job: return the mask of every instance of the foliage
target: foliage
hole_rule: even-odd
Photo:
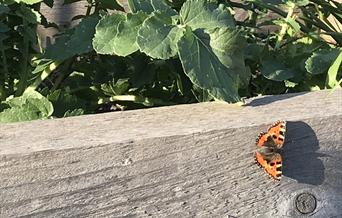
[[[0,122],[8,122],[71,116],[101,112],[216,100],[236,102],[242,98],[266,94],[274,94],[340,87],[342,80],[341,66],[342,58],[341,46],[342,42],[341,26],[336,26],[330,18],[342,23],[342,7],[333,1],[317,0],[247,0],[239,2],[226,0],[128,0],[128,12],[124,12],[124,7],[118,1],[98,0],[89,0],[86,14],[78,15],[73,19],[81,19],[79,23],[70,29],[64,29],[48,22],[38,9],[42,0],[5,0],[0,6]],[[54,26],[60,30],[55,43],[45,48],[41,47],[37,35],[37,25],[48,27]],[[236,9],[244,11],[245,17],[235,16]],[[63,4],[69,4],[79,0],[66,0]],[[44,0],[52,8],[53,1]]]
[[[0,122],[18,121],[25,120],[29,120],[47,118],[52,115],[53,111],[53,106],[49,100],[37,92],[32,90],[25,91],[20,97],[15,97],[7,100],[2,104],[6,104],[6,108],[2,112],[0,115]]]

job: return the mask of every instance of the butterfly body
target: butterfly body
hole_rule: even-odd
[[[269,128],[267,132],[260,133],[257,139],[256,144],[258,148],[255,154],[255,158],[257,162],[272,178],[276,180],[280,180],[282,175],[282,158],[281,153],[284,143],[285,139],[286,125],[286,121],[278,121]]]

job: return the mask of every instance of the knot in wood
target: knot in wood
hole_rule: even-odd
[[[304,214],[312,213],[316,208],[316,199],[314,195],[309,193],[302,193],[298,195],[297,196],[295,200],[296,209],[301,213]]]

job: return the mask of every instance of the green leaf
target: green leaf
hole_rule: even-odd
[[[264,44],[256,43],[251,43],[247,44],[244,50],[245,58],[250,60],[254,62],[259,62],[260,58],[262,57],[262,53],[263,53],[266,47]]]
[[[213,51],[216,55],[222,64],[226,66],[230,70],[229,74],[236,74],[238,75],[241,86],[245,87],[248,85],[251,74],[249,68],[246,68],[245,63],[244,53],[244,49],[247,43],[246,43],[245,39],[241,36],[239,31],[231,28],[226,27],[224,28],[217,28],[213,30],[209,30],[210,38],[210,45]]]
[[[5,40],[9,38],[10,37],[6,34],[4,34],[0,33],[0,42]],[[9,46],[4,46],[4,50],[10,48]]]
[[[209,94],[209,91],[201,88],[195,85],[193,85],[193,88],[191,90],[193,94],[198,102],[207,102],[215,99],[214,98],[213,96]]]
[[[114,82],[108,82],[107,84],[103,84],[101,85],[101,89],[103,90],[106,95],[111,96],[120,95],[124,94],[128,91],[129,85],[128,79],[119,79],[118,81]]]
[[[19,10],[16,10],[16,15],[17,15],[25,20],[29,23],[36,24],[41,22],[41,16],[38,12],[31,8],[27,7],[23,5],[21,5]]]
[[[264,59],[263,59],[261,65],[262,63],[261,71],[262,75],[268,79],[276,81],[282,81],[287,80],[294,77],[296,73],[295,72],[294,70],[286,66],[276,59],[271,57],[269,57]]]
[[[10,122],[25,121],[30,120],[47,118],[52,115],[53,111],[53,106],[50,101],[39,93],[33,90],[24,92],[23,96],[13,98],[5,102],[9,107],[0,113],[0,122]]]
[[[56,43],[46,49],[45,58],[50,59],[62,61],[71,57],[78,54],[78,55],[82,54],[87,53],[93,50],[92,43],[91,44],[95,31],[95,27],[98,21],[98,17],[86,17],[74,28],[57,39]]]
[[[106,9],[115,10],[124,11],[124,8],[116,1],[118,0],[98,0],[99,4],[100,2],[101,8]]]
[[[338,70],[341,68],[342,58],[342,49],[340,49],[340,52],[338,56],[331,66],[330,67],[328,71],[327,77],[326,80],[326,87],[330,88],[334,88],[340,85],[342,80],[341,78],[340,81],[337,81],[337,76],[339,72],[342,73]]]
[[[209,3],[203,0],[187,0],[183,5],[180,11],[181,23],[189,26],[194,30],[201,28],[209,29],[219,27],[225,27],[229,26],[231,27],[235,26],[233,19],[229,12],[222,3],[218,7],[214,4]]]
[[[154,12],[152,16],[145,20],[138,32],[137,43],[141,51],[154,58],[163,59],[167,59],[176,55],[177,53],[177,43],[183,34],[184,29],[178,27],[172,24],[172,18],[164,14],[158,12]]]
[[[278,5],[283,3],[283,0],[247,0],[250,2],[255,2],[263,4],[265,4]]]
[[[114,53],[120,56],[126,56],[130,54],[131,54],[139,49],[138,45],[136,41],[137,35],[137,33],[143,22],[147,17],[147,16],[148,15],[143,12],[139,12],[135,14],[127,14],[126,20],[119,23],[117,29],[117,33],[114,39],[113,52]]]
[[[290,26],[294,29],[295,33],[296,33],[300,32],[300,26],[298,22],[294,19],[290,17],[288,18],[286,18],[286,20]]]
[[[121,14],[111,14],[113,15],[106,16],[102,18],[96,26],[96,30],[95,35],[93,41],[93,46],[96,52],[102,54],[114,54],[114,42],[116,38],[114,37],[116,36],[118,32],[117,28],[119,24],[121,21],[125,21],[125,16]]]
[[[62,116],[64,117],[79,116],[84,114],[84,110],[82,109],[73,109],[75,110],[70,110],[66,111],[64,115]]]
[[[53,6],[53,4],[54,0],[43,0],[43,1],[48,7],[52,8]],[[64,2],[65,2],[65,1],[64,0]]]
[[[142,11],[148,13],[152,13],[154,10],[152,5],[150,1],[151,0],[128,0],[128,4],[130,9],[133,13],[140,11]]]
[[[179,54],[185,74],[188,76],[193,83],[203,89],[208,90],[210,94],[216,99],[222,100],[230,102],[235,102],[239,100],[238,91],[238,72],[233,71],[227,67],[231,61],[227,58],[221,56],[225,53],[223,49],[227,48],[230,41],[227,41],[231,36],[229,31],[217,29],[209,34],[201,30],[193,32],[188,28],[187,28],[186,32],[179,42],[178,41]],[[217,40],[211,43],[218,46],[211,48],[210,39],[212,38]],[[217,42],[225,42],[220,49]]]
[[[178,14],[175,10],[170,7],[165,1],[166,0],[128,0],[128,4],[130,9],[133,13],[140,11],[141,11],[145,12],[149,14],[155,11],[158,11],[166,15],[173,16]]]
[[[335,49],[331,48],[329,49],[322,49],[318,51],[313,53],[305,62],[305,67],[308,72],[312,74],[321,74],[326,73],[333,62],[338,56],[341,51],[340,49]]]
[[[85,108],[85,102],[82,100],[77,98],[77,97],[66,92],[61,90],[56,90],[50,94],[46,97],[50,100],[54,107],[54,111],[53,116],[60,117],[65,117],[65,114],[75,110],[81,110],[84,112],[83,108]]]
[[[288,80],[285,80],[284,83],[286,87],[291,88],[295,87],[295,86],[299,84]]]
[[[37,66],[35,68],[31,73],[32,74],[36,74],[41,72],[51,65],[53,62],[52,60],[48,60],[42,59],[43,60],[38,60],[37,62]]]
[[[6,25],[2,23],[0,23],[0,33],[4,33],[10,30],[10,28]]]
[[[174,8],[180,8],[186,0],[168,0],[168,3]]]
[[[157,66],[151,62],[149,57],[140,53],[139,55],[139,53],[133,56],[135,57],[129,61],[128,65],[129,63],[130,69],[128,69],[129,75],[131,75],[129,79],[130,84],[132,84],[132,87],[139,88],[140,88],[148,84],[152,84],[154,81]]]
[[[15,2],[20,3],[24,3],[30,5],[31,5],[44,1],[42,0],[15,0]]]
[[[10,11],[9,7],[2,4],[0,4],[0,15],[3,14],[8,13]]]
[[[169,16],[171,16],[178,15],[177,11],[176,11],[169,6],[165,1],[166,0],[150,0],[151,3],[153,8],[154,8],[154,11],[160,11],[160,12]]]
[[[143,22],[147,18],[147,14],[143,12],[139,12],[135,14],[128,14],[126,16],[115,14],[110,15],[103,18],[99,23],[96,28],[96,32],[93,41],[93,45],[96,51],[101,54],[113,54],[121,56],[126,56],[131,54],[138,50],[139,48],[136,41],[138,29],[140,28]]]
[[[311,2],[308,0],[282,0],[288,5],[292,5],[292,4],[298,7],[301,6],[305,6],[309,4]]]

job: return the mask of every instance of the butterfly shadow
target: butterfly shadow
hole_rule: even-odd
[[[323,183],[324,179],[324,171],[325,169],[323,163],[319,158],[320,157],[326,156],[317,152],[319,149],[319,143],[315,133],[311,127],[304,122],[299,121],[295,122],[287,121],[287,130],[286,137],[283,154],[283,175],[296,180],[300,183],[315,185],[319,185]]]

